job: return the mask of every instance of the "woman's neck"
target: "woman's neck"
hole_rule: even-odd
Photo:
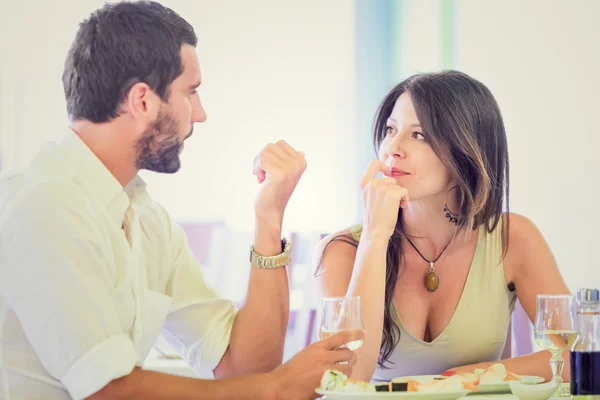
[[[446,193],[417,200],[411,200],[406,208],[403,209],[401,216],[402,227],[404,232],[424,256],[430,259],[435,259],[442,251],[451,240],[459,243],[459,239],[464,238],[462,230],[458,230],[457,225],[453,223],[445,216],[446,212],[444,210],[446,203],[451,210],[457,210],[457,201],[455,195],[451,197],[453,190],[448,197]]]

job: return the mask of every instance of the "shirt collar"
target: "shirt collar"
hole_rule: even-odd
[[[103,207],[107,209],[114,223],[121,227],[125,213],[130,204],[134,202],[145,190],[146,185],[144,181],[137,175],[123,188],[119,182],[85,143],[73,130],[69,130],[60,145],[67,153],[66,156],[75,161],[77,170],[75,174],[76,178],[99,200]]]

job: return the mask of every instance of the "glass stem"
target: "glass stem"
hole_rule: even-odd
[[[563,381],[562,377],[562,373],[564,364],[564,360],[561,352],[552,352],[552,357],[550,361],[550,364],[553,376],[553,380],[557,383],[559,389]]]

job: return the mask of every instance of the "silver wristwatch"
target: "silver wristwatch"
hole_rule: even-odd
[[[273,256],[261,256],[255,252],[253,246],[250,247],[250,260],[251,264],[256,266],[260,268],[270,269],[283,267],[289,265],[291,261],[291,242],[284,238],[282,241],[282,246],[283,252],[277,255]]]

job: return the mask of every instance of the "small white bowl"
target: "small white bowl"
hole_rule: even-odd
[[[530,384],[523,383],[519,381],[510,381],[509,385],[512,392],[519,400],[547,400],[554,395],[557,389],[557,384],[553,380],[545,383],[535,384],[528,383]]]

